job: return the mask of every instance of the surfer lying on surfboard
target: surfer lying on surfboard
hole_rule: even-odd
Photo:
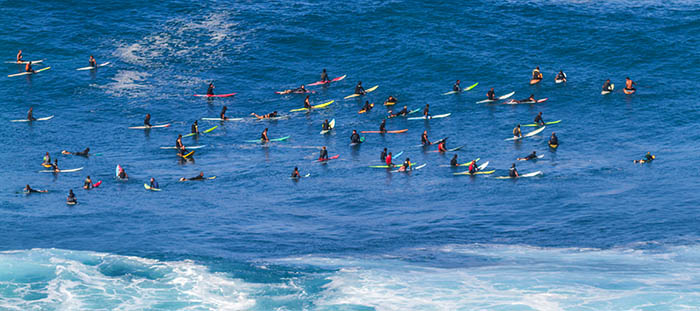
[[[539,157],[536,155],[536,151],[533,151],[532,153],[525,157],[516,158],[518,159],[516,160],[522,161],[526,161],[534,159],[536,159]]]
[[[647,152],[643,159],[639,160],[635,160],[632,162],[637,163],[647,163],[652,162],[655,158],[655,156],[650,154],[650,152]]]
[[[305,89],[305,85],[302,84],[300,87],[293,89],[289,89],[282,91],[275,92],[278,94],[284,95],[292,93],[298,94],[307,93],[314,93],[311,91],[309,91]]]
[[[61,151],[62,154],[67,155],[74,155],[88,157],[89,155],[90,148],[88,147],[82,151],[75,152],[71,152],[64,150]]]
[[[199,175],[195,176],[196,177],[187,178],[183,177],[178,180],[180,181],[193,181],[197,180],[214,179],[212,178],[205,178],[203,174],[204,173],[200,171]]]
[[[27,184],[23,190],[23,192],[28,194],[31,193],[45,193],[49,191],[47,190],[39,190],[31,188],[29,184]]]
[[[408,114],[407,106],[404,106],[402,110],[395,114],[394,114],[390,112],[389,118],[391,118],[399,116],[407,116]]]
[[[514,103],[531,102],[536,102],[538,101],[534,98],[534,94],[531,94],[527,99],[517,100],[512,100],[509,102]]]
[[[267,119],[275,117],[277,117],[278,113],[277,111],[273,111],[272,113],[262,115],[258,115],[254,113],[252,113],[250,114],[258,119]]]
[[[390,95],[384,103],[384,105],[393,105],[397,103],[397,99],[394,97]]]

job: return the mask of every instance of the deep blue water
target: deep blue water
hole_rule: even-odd
[[[696,160],[700,153],[698,123],[700,3],[689,1],[490,1],[427,3],[419,1],[357,2],[218,2],[163,1],[88,4],[66,1],[15,3],[2,7],[0,51],[9,62],[21,48],[26,59],[42,59],[52,69],[32,76],[0,77],[2,134],[6,150],[0,156],[0,251],[0,310],[132,309],[169,310],[696,310],[700,305],[699,181]],[[279,111],[291,118],[281,121],[199,122],[202,129],[220,125],[209,135],[184,143],[208,145],[196,152],[194,163],[181,164],[172,150],[164,150],[198,118],[216,117],[224,104],[231,118]],[[407,134],[366,134],[366,142],[355,149],[348,145],[351,130],[376,130],[388,109],[380,104],[391,94],[411,110],[430,104],[432,114],[453,113],[449,118],[420,121],[389,119],[387,129],[408,129]],[[454,152],[442,155],[417,147],[424,129],[432,140],[449,136],[448,147],[466,146],[457,152],[461,163],[477,157],[497,171],[493,176],[453,176],[447,165]],[[335,100],[328,108],[306,114],[287,112],[303,105],[303,95],[278,96],[273,92],[317,81],[322,67],[333,77],[348,74],[346,79],[326,87],[310,87],[312,104]],[[407,175],[366,167],[379,164],[379,153],[384,146],[427,166]],[[521,142],[505,141],[516,123],[530,123],[541,110],[546,121],[564,120]],[[514,98],[550,98],[537,105],[477,105],[491,86],[501,95],[515,90]],[[536,162],[517,162],[520,173],[543,171],[543,176],[517,180],[497,180],[516,159],[535,150],[545,156]],[[80,172],[55,175],[36,172],[46,151],[64,168],[85,167]],[[243,141],[257,138],[266,126],[271,138],[292,135],[288,141],[261,146]],[[358,82],[380,88],[360,99],[344,100]],[[191,96],[204,93],[213,79],[217,93],[239,93],[233,97],[208,100]],[[133,130],[149,112],[155,124],[172,123],[168,129]],[[25,117],[30,106],[36,117],[55,115],[52,120],[30,124],[8,122]],[[321,145],[341,157],[327,164],[314,163]],[[60,155],[60,151],[89,148],[103,155],[86,158]],[[92,72],[74,70],[87,65],[89,55],[112,64]],[[479,82],[472,91],[443,97],[458,78],[464,87]],[[638,82],[638,92],[628,96],[621,92],[626,76]],[[337,126],[330,135],[319,135],[322,120],[336,118]],[[104,183],[90,192],[80,189],[86,174]],[[534,66],[540,66],[545,80],[534,86],[527,85]],[[113,171],[118,163],[132,176],[128,182],[116,181]],[[612,95],[600,96],[601,85],[608,77],[618,88]],[[547,149],[547,138],[554,130],[562,143],[555,152]],[[296,182],[288,178],[294,165],[312,176]],[[649,150],[658,157],[651,165],[632,164]],[[202,172],[217,179],[200,182],[176,182]],[[25,196],[19,192],[26,183],[50,193]],[[148,192],[141,186],[154,176],[164,191]],[[73,188],[80,203],[72,208],[65,205],[67,191]],[[357,114],[365,99],[378,104],[368,114]],[[569,77],[567,84],[554,84],[554,76],[561,68]],[[17,64],[2,64],[7,75],[21,71]]]

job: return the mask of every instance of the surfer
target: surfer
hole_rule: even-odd
[[[537,116],[535,117],[534,122],[535,123],[539,126],[544,126],[545,124],[545,123],[542,117],[542,112],[539,112]]]
[[[394,97],[390,95],[384,103],[386,105],[392,105],[396,103],[397,101],[398,100]]]
[[[516,160],[526,161],[530,160],[535,159],[537,158],[536,151],[533,151],[532,153],[525,157],[516,158],[518,159]]]
[[[124,180],[124,179],[128,179],[128,176],[123,167],[119,166],[119,170],[118,175],[117,173],[118,178]]]
[[[220,118],[223,122],[224,121],[228,119],[225,115],[225,114],[227,110],[227,106],[223,106],[221,111],[220,114]]]
[[[438,152],[443,153],[447,151],[446,146],[446,139],[448,138],[443,138],[438,144]]]
[[[308,109],[307,110],[307,112],[311,110],[312,108],[310,104],[310,100],[309,97],[311,96],[307,95],[304,101],[304,108]]]
[[[550,135],[549,143],[550,147],[554,147],[558,146],[558,138],[555,133],[556,132],[552,132],[551,137]]]
[[[562,70],[560,70],[555,79],[555,80],[565,82],[567,81],[566,75],[564,74]]]
[[[210,82],[208,86],[207,93],[207,95],[211,95],[210,96],[214,95],[214,90],[215,86],[214,86],[213,82]]]
[[[532,72],[532,79],[535,80],[541,80],[543,76],[540,70],[538,65]]]
[[[150,179],[150,188],[153,189],[159,189],[159,186],[155,179],[152,176]]]
[[[373,108],[373,104],[370,104],[369,101],[366,101],[363,107],[360,111],[368,112],[369,111]]]
[[[385,163],[389,168],[394,167],[393,160],[392,162],[393,158],[392,152],[389,152],[385,157],[384,159]],[[386,148],[385,149],[386,151]]]
[[[308,93],[310,92],[305,89],[305,85],[301,85],[300,87],[292,89],[288,89],[280,92],[276,92],[279,94],[284,94],[282,95],[293,93]]]
[[[458,161],[458,156],[456,153],[451,160],[450,162],[450,166],[456,167],[459,166]]]
[[[630,91],[634,91],[636,90],[634,86],[637,84],[628,77],[626,77],[625,88],[626,90]]]
[[[331,130],[331,127],[329,121],[326,119],[325,119],[322,125],[322,130],[327,131]]]
[[[300,178],[301,177],[299,171],[298,172],[298,167],[294,167],[293,173],[291,174],[291,178],[296,179]]]
[[[204,180],[203,172],[200,171],[199,175],[198,175],[194,177],[188,178],[183,177],[178,181],[189,181],[200,180]]]
[[[34,121],[37,119],[33,117],[33,107],[30,107],[30,108],[27,115],[27,120],[30,121]]]
[[[386,119],[383,119],[380,125],[379,130],[380,133],[386,133],[387,131],[385,127],[386,121]]]
[[[423,114],[426,119],[430,118],[429,109],[429,104],[426,104],[426,105],[423,110]]]
[[[428,140],[427,130],[424,130],[424,131],[421,137],[421,142],[423,146],[427,146],[433,144]]]
[[[30,61],[26,63],[25,67],[25,71],[27,72],[36,73],[35,69],[34,71],[31,65],[33,63]]]
[[[44,155],[42,165],[47,166],[45,165],[50,165],[51,163],[51,158],[49,152],[46,152],[45,157]]]
[[[89,155],[90,148],[88,147],[82,151],[74,152],[69,152],[65,150],[64,149],[61,153],[65,155],[74,155],[88,157]]]
[[[519,177],[519,174],[516,168],[516,166],[514,162],[509,170],[509,177],[514,178]]]
[[[513,130],[513,136],[518,138],[522,137],[521,127],[519,123]]]
[[[327,161],[329,159],[328,154],[326,147],[327,146],[323,146],[321,150],[320,149],[320,154],[318,160],[319,161]]]
[[[194,134],[198,134],[199,132],[198,126],[198,122],[196,119],[193,124],[191,126],[191,133]]]
[[[457,80],[453,86],[453,92],[461,92],[461,88],[460,85],[461,81],[459,80]]]
[[[97,63],[94,57],[92,56],[94,55],[90,55],[89,62],[89,66],[92,67],[97,68]]]
[[[351,144],[357,144],[362,143],[360,135],[358,134],[356,130],[353,130],[352,134],[350,138],[351,140]]]
[[[66,202],[68,204],[76,204],[77,202],[77,200],[75,194],[74,194],[72,189],[70,189],[69,192]]]
[[[261,139],[260,137],[261,142],[269,142],[269,139],[267,134],[268,132],[268,128],[265,128],[261,134]]]
[[[386,146],[380,154],[380,161],[384,161],[386,160],[387,152],[388,152]]]
[[[92,188],[93,188],[93,184],[91,179],[89,175],[88,175],[84,181],[83,189],[88,190]]]
[[[49,191],[47,190],[39,190],[31,188],[29,184],[28,183],[22,191],[28,194],[29,193],[44,193]]]
[[[640,160],[635,160],[632,162],[637,163],[647,163],[652,162],[655,158],[655,156],[650,154],[650,152],[647,152],[645,156]]]
[[[362,85],[362,82],[360,81],[358,81],[358,85],[357,83],[354,93],[355,94],[362,95],[366,94],[366,92]]]
[[[404,106],[402,110],[395,114],[390,113],[389,119],[390,118],[391,118],[399,116],[407,116],[408,114],[407,106]]]
[[[494,100],[496,99],[494,89],[495,88],[491,88],[487,93],[487,98],[490,100]]]
[[[475,160],[472,160],[469,165],[468,170],[469,174],[474,174],[478,171],[478,167]]]
[[[251,115],[252,115],[258,119],[267,119],[277,117],[278,114],[277,111],[272,111],[274,112],[262,115],[258,115],[254,113],[251,113]]]
[[[22,50],[20,49],[17,54],[16,59],[17,63],[21,63],[22,61],[23,56],[22,54]]]
[[[399,172],[403,172],[411,169],[411,163],[409,158],[407,157],[405,161],[403,163],[401,167],[400,169],[399,167]]]
[[[611,92],[613,91],[612,85],[611,84],[610,79],[607,79],[602,87],[602,91]]]
[[[324,82],[330,82],[330,80],[327,73],[325,67],[322,71],[321,76],[321,80],[319,81]]]
[[[150,123],[151,115],[148,113],[147,113],[144,120],[144,125],[148,128],[152,127],[152,125]]]
[[[60,172],[60,170],[57,164],[57,159],[54,159],[54,163],[51,166],[53,171],[56,173]]]

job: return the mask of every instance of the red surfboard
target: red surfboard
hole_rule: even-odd
[[[346,75],[342,75],[344,76],[337,77],[329,81],[320,81],[309,84],[307,85],[309,86],[313,86],[317,85],[328,84],[332,82],[336,82],[342,80],[346,77]]]
[[[325,162],[331,160],[340,158],[339,157],[339,155],[335,155],[335,156],[330,157],[326,160],[324,160],[318,159],[319,162]]]

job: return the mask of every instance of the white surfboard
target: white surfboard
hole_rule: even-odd
[[[69,169],[61,169],[57,172],[59,173],[61,173],[74,172],[79,171],[83,169],[83,167],[79,167],[81,168]],[[54,173],[54,171],[52,170],[42,170],[38,172],[45,173]]]
[[[415,117],[407,118],[407,120],[423,120],[430,119],[443,118],[447,117],[451,115],[451,113],[447,113],[447,114],[434,115],[426,117],[427,116]]]
[[[540,128],[530,132],[526,134],[521,137],[514,137],[505,139],[506,141],[517,140],[524,138],[531,137],[543,131],[546,127],[547,126],[544,126]]]
[[[106,62],[104,63],[96,65],[98,66],[94,66],[82,67],[75,70],[81,71],[84,70],[90,70],[105,66],[110,64],[110,62]]]
[[[521,174],[517,177],[503,176],[498,176],[494,178],[498,179],[507,179],[518,178],[529,177],[533,177],[537,176],[542,175],[542,171],[535,171],[537,172],[533,172],[525,174]]]
[[[169,127],[170,125],[169,123],[167,124],[154,125],[150,127],[146,126],[137,126],[129,127],[129,129],[143,129],[158,128],[162,128]]]
[[[207,145],[199,145],[195,146],[185,146],[186,149],[200,149],[206,146]],[[176,147],[172,146],[169,146],[165,147],[160,147],[160,149],[177,149]]]
[[[11,122],[25,122],[40,121],[44,121],[52,119],[54,116],[55,115],[51,115],[51,116],[39,118],[36,118],[36,120],[21,119],[15,120],[11,120]]]
[[[19,61],[21,62],[13,61],[5,61],[5,63],[12,64],[26,64],[30,62],[28,61]],[[36,64],[41,63],[44,61],[42,60],[35,60],[37,61],[32,61],[31,60],[32,64]]]
[[[202,120],[213,121],[240,121],[245,120],[242,118],[227,118],[226,120],[219,118],[202,118]]]
[[[497,98],[492,100],[490,99],[488,99],[476,102],[477,104],[484,103],[494,102],[498,100],[501,100],[509,98],[515,94],[515,91],[512,92],[499,97],[495,97]]]

